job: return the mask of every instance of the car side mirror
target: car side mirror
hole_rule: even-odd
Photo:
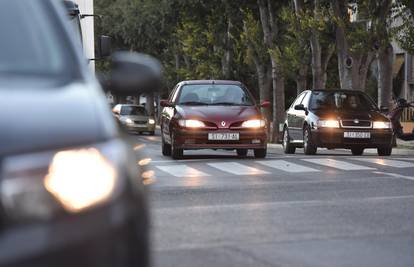
[[[163,107],[174,107],[174,104],[167,100],[160,100],[160,106]]]
[[[98,42],[97,57],[100,59],[108,57],[111,55],[111,38],[108,36],[103,35],[99,37]]]
[[[143,93],[153,93],[160,90],[162,79],[162,70],[161,65],[158,60],[150,56],[143,54],[131,52],[117,52],[112,55],[112,71],[107,75],[98,75],[99,80],[106,91],[109,91],[114,94],[123,96],[128,95],[135,95]]]
[[[303,104],[297,104],[299,105],[295,105],[294,108],[296,110],[300,110],[307,111],[307,110],[304,106]]]
[[[263,101],[260,105],[260,107],[265,108],[269,108],[270,106],[270,102],[268,101]]]
[[[380,109],[381,112],[385,113],[389,111],[389,107],[385,106],[381,106]]]

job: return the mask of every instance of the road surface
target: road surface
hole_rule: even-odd
[[[414,153],[400,154],[382,158],[373,153],[357,157],[344,150],[322,150],[315,156],[305,156],[300,148],[295,155],[284,155],[280,148],[271,148],[266,159],[255,160],[250,152],[247,158],[238,158],[234,151],[186,151],[185,159],[176,161],[161,155],[159,136],[132,136],[137,150],[144,151],[148,169],[154,172],[153,177],[147,179],[152,217],[153,261],[155,267],[218,266],[253,267],[282,266],[341,266],[414,267]]]

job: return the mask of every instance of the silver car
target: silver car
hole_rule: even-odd
[[[147,111],[146,111],[145,107],[139,105],[125,104],[117,104],[112,110],[115,116],[119,121],[129,132],[133,132],[141,134],[143,132],[147,132],[151,135],[154,135],[156,122],[154,118],[148,115]]]

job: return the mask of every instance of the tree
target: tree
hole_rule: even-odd
[[[327,70],[328,64],[335,50],[335,45],[332,38],[330,17],[328,10],[328,3],[325,1],[317,0],[309,1],[306,6],[303,0],[294,0],[295,13],[301,25],[300,30],[306,37],[309,40],[311,51],[312,81],[312,89],[325,89],[327,80]]]

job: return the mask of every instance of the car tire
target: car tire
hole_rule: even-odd
[[[162,154],[165,156],[171,156],[171,145],[166,143],[164,140],[163,136],[162,138]]]
[[[355,147],[351,148],[352,155],[357,156],[362,156],[360,155],[364,154],[364,149],[366,148],[360,147]]]
[[[303,132],[303,140],[304,154],[307,155],[315,155],[317,152],[317,147],[313,142],[311,135],[311,131],[309,127],[305,127],[304,131]]]
[[[254,149],[254,154],[255,158],[265,158],[267,154],[267,148],[262,148],[264,149]]]
[[[286,126],[284,129],[283,136],[283,140],[282,144],[284,151],[285,154],[294,154],[296,150],[296,147],[290,143],[290,138],[289,134],[288,129]]]
[[[184,153],[183,154],[183,149],[177,148],[175,144],[175,134],[173,134],[171,138],[171,155],[173,159],[180,159],[182,158]]]
[[[240,157],[246,157],[248,152],[248,150],[246,149],[236,149],[237,155]]]
[[[379,156],[390,156],[392,153],[392,146],[382,146],[377,148],[377,152]]]

